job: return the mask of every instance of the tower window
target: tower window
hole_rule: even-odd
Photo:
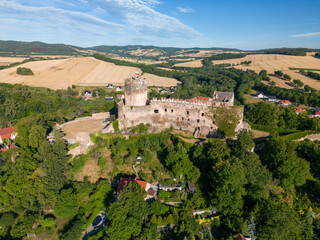
[[[159,113],[159,110],[154,110],[154,113]]]
[[[173,113],[173,109],[171,109],[171,113]]]
[[[165,112],[167,112],[167,109],[165,109]]]
[[[189,115],[189,111],[186,111],[186,114]]]
[[[204,113],[202,113],[201,116],[204,116]]]
[[[198,124],[200,121],[200,119],[197,119]]]

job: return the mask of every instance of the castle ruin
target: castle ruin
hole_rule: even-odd
[[[197,97],[185,100],[179,99],[165,98],[159,99],[155,98],[149,100],[147,96],[147,80],[144,78],[138,78],[132,77],[125,80],[125,100],[118,102],[118,111],[119,129],[122,131],[129,129],[142,123],[151,125],[151,132],[157,133],[172,127],[179,130],[185,130],[193,132],[196,137],[201,135],[209,137],[217,136],[222,132],[227,136],[240,131],[244,127],[243,114],[243,106],[234,106],[234,92],[223,92],[215,91],[212,98],[206,97]]]

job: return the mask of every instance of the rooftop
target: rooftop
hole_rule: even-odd
[[[138,177],[137,177],[133,179],[127,178],[120,178],[120,181],[116,192],[119,193],[123,190],[124,186],[128,185],[131,181],[132,183],[134,182],[138,183],[143,189],[146,189],[147,183],[147,182],[142,180]]]
[[[13,133],[15,132],[15,128],[14,126],[10,126],[12,127],[4,128],[0,129],[0,135],[1,139],[10,139],[12,134]]]

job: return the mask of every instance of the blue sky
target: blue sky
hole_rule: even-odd
[[[49,43],[64,43],[84,47],[100,45],[131,45],[135,44],[180,47],[220,47],[237,48],[250,50],[255,49],[283,47],[297,47],[320,48],[320,0],[259,0],[253,1],[247,0],[147,0],[13,0],[0,0],[0,40],[41,41]]]

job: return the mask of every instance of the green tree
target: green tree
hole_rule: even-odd
[[[210,183],[212,187],[212,191],[210,193],[213,205],[217,207],[224,215],[235,214],[240,215],[242,210],[243,204],[243,197],[246,193],[244,186],[247,182],[246,177],[246,170],[240,160],[236,158],[231,158],[231,159],[221,162],[216,163],[209,175]]]
[[[288,189],[292,189],[296,186],[300,186],[304,184],[310,175],[309,168],[310,170],[310,164],[303,159],[297,157],[295,150],[295,144],[291,141],[286,141],[282,139],[276,134],[271,134],[271,137],[268,139],[264,148],[260,155],[263,163],[268,166],[268,169],[273,173],[275,177],[279,179],[282,187]]]
[[[77,197],[75,193],[74,194],[73,189],[69,188],[70,189],[63,189],[57,197],[57,199],[54,206],[54,213],[57,217],[64,218],[69,218],[69,219],[76,215],[78,207]]]
[[[295,211],[287,204],[282,202],[278,202],[273,199],[263,201],[259,206],[261,211],[258,213],[257,222],[258,227],[257,234],[257,238],[263,240],[268,240],[291,239],[300,239],[301,229],[299,225],[299,217]]]
[[[40,146],[46,139],[45,140],[46,134],[46,130],[42,127],[38,125],[34,125],[36,126],[32,126],[32,127],[29,134],[29,146],[33,147],[34,148],[39,148]]]

